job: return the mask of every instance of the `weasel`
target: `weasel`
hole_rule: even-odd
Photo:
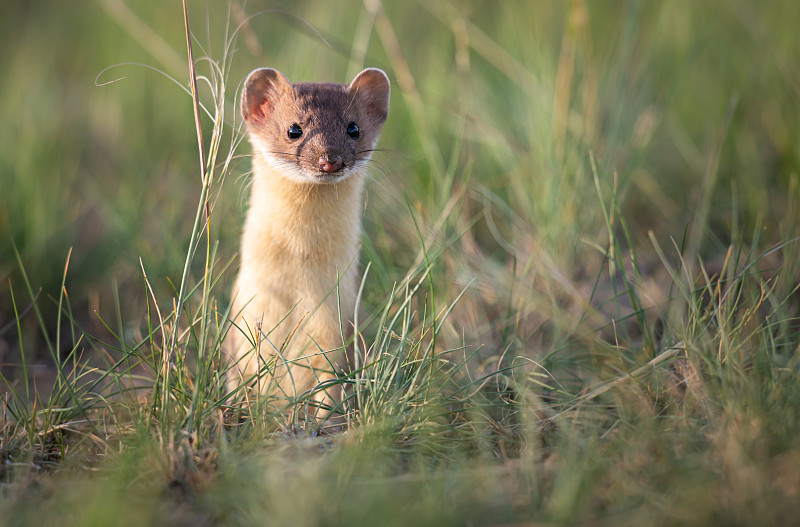
[[[314,389],[312,399],[328,410],[342,399],[341,389],[325,389],[319,385],[336,378],[337,372],[347,368],[346,344],[350,334],[359,283],[358,255],[360,246],[362,196],[365,169],[389,111],[390,82],[381,69],[369,68],[359,73],[349,85],[329,83],[291,83],[281,72],[267,67],[253,71],[245,82],[241,100],[241,111],[253,149],[251,193],[241,243],[241,265],[233,292],[232,315],[235,325],[227,334],[224,346],[234,362],[228,372],[229,389],[248,383],[261,393],[291,400]]]

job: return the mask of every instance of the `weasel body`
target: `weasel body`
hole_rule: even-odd
[[[329,83],[291,83],[277,70],[264,68],[253,71],[244,84],[241,109],[253,148],[253,177],[249,207],[242,237],[240,270],[234,287],[232,313],[236,325],[227,334],[225,345],[234,362],[228,374],[231,387],[252,383],[261,392],[291,399],[334,377],[346,365],[345,346],[355,308],[359,280],[358,257],[360,243],[363,172],[388,114],[390,83],[384,72],[373,68],[362,71],[349,86]],[[336,403],[341,396],[328,391],[320,391],[313,399],[327,404]]]

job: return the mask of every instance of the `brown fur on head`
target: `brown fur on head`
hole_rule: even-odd
[[[343,180],[364,166],[369,159],[382,126],[388,115],[390,88],[389,79],[381,69],[367,68],[357,75],[350,85],[327,83],[292,83],[276,69],[262,68],[252,72],[245,82],[241,107],[242,115],[249,128],[249,135],[255,151],[282,174],[299,183],[329,183]]]

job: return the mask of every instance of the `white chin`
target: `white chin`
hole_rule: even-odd
[[[346,169],[332,173],[320,172],[310,176],[306,176],[309,177],[314,178],[314,182],[319,183],[325,184],[332,183],[336,183],[342,181],[346,179],[350,176],[352,172]]]
[[[276,167],[281,175],[294,182],[304,184],[334,184],[348,179],[353,174],[352,170],[346,169],[337,172],[329,173],[318,171],[313,172],[307,171],[293,164],[287,164],[291,166]]]

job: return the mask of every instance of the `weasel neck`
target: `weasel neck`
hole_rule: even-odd
[[[361,231],[361,204],[364,181],[362,175],[357,173],[338,183],[320,184],[308,184],[298,183],[280,174],[264,159],[257,155],[253,159],[253,177],[249,209],[243,235],[242,257],[244,263],[249,261],[264,262],[264,252],[279,252],[282,256],[281,261],[294,261],[297,265],[323,261],[341,268],[348,266],[357,258]]]

